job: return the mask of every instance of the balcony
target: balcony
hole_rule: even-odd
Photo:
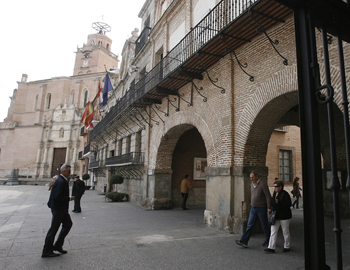
[[[85,155],[90,152],[90,144],[89,144],[85,146],[84,149],[84,155]]]
[[[98,161],[94,161],[89,163],[89,169],[95,169],[99,168],[100,164],[100,163],[99,159]]]
[[[123,155],[111,157],[106,159],[106,161],[105,165],[108,166],[122,166],[134,164],[135,165],[143,164],[144,162],[144,153],[142,152],[131,152]]]
[[[148,73],[138,82],[132,86],[117,104],[111,108],[109,112],[90,133],[90,141],[97,140],[107,134],[109,129],[113,132],[113,128],[123,122],[128,115],[132,115],[133,107],[142,107],[149,106],[155,103],[160,103],[163,98],[169,95],[178,95],[178,89],[189,83],[194,79],[203,79],[202,73],[232,51],[251,41],[252,39],[261,34],[257,29],[263,28],[267,30],[279,23],[283,23],[286,18],[292,16],[293,11],[287,7],[273,0],[223,0],[216,5],[206,17],[200,22]],[[260,26],[255,22],[259,20]]]
[[[135,43],[136,43],[135,54],[135,58],[137,55],[144,46],[148,40],[148,37],[151,31],[151,28],[149,27],[145,27],[139,36]]]

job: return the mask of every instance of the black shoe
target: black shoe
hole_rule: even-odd
[[[263,247],[267,247],[268,245],[267,241],[266,243],[265,241],[262,245]]]
[[[72,212],[76,213],[75,209],[74,211],[73,209]]]
[[[268,249],[264,249],[264,251],[270,253],[274,253],[275,251],[276,250],[272,249],[266,248]]]
[[[53,253],[42,253],[42,257],[41,255],[42,258],[49,257],[56,257],[61,255],[59,254],[58,254],[51,252]]]
[[[62,249],[62,247],[53,247],[53,250],[56,251],[57,251],[62,254],[67,254],[67,251]]]
[[[248,248],[247,244],[245,244],[239,240],[236,240],[235,242],[236,244],[241,246],[245,248]]]
[[[285,248],[284,247],[283,252],[289,252],[290,250],[290,248]]]

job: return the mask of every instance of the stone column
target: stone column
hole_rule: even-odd
[[[46,177],[45,170],[48,166],[47,163],[47,158],[49,149],[51,144],[49,143],[51,142],[46,142],[46,143],[44,147],[44,154],[43,161],[41,165],[41,177]]]
[[[149,176],[148,197],[149,195],[150,205],[153,210],[166,209],[170,209],[172,205],[171,193],[172,169],[154,169],[154,174]]]
[[[206,182],[206,209],[204,213],[204,219],[205,223],[209,226],[214,226],[225,230],[232,231],[232,221],[234,201],[233,200],[233,184],[232,167],[207,167],[206,170],[207,179]]]

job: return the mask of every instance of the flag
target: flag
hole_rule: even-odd
[[[100,83],[99,81],[98,89],[98,93],[96,97],[96,100],[98,111],[101,117],[101,110],[100,112],[101,105],[103,102],[103,97],[102,97],[103,95],[100,84]]]
[[[81,122],[84,123],[84,124],[86,128],[91,127],[93,127],[91,122],[93,118],[94,115],[92,107],[89,101],[86,106],[85,111],[82,117]]]
[[[100,83],[99,81],[98,90],[97,99],[97,103],[99,106],[102,102],[103,104],[103,101],[102,94],[103,96],[100,84]]]
[[[113,88],[107,71],[106,70],[105,85],[104,83],[103,96],[103,105],[104,107],[107,103],[108,97],[108,92],[113,90]]]

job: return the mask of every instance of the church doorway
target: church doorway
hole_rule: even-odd
[[[60,173],[60,167],[65,163],[66,153],[66,148],[54,148],[53,160],[52,164],[51,175],[52,178],[55,175],[59,175]]]

